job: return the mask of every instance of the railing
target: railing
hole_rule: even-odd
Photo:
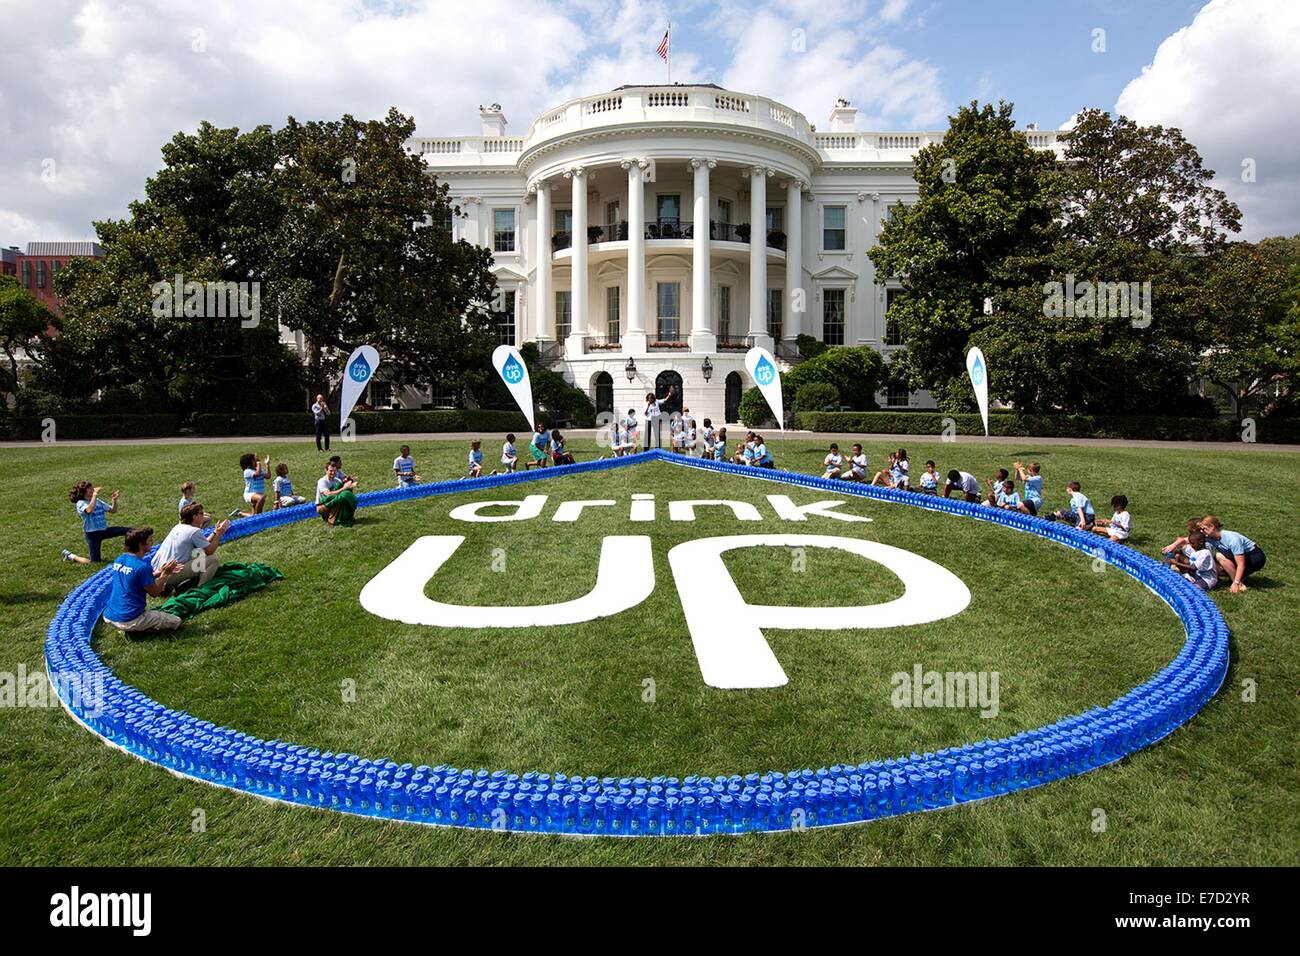
[[[650,239],[680,239],[693,237],[693,225],[684,222],[679,218],[665,218],[650,219],[646,225],[646,231],[645,238]]]
[[[589,226],[587,232],[588,244],[611,241],[626,241],[628,237],[628,224],[623,221],[606,226]],[[555,231],[552,236],[551,242],[553,253],[572,247],[572,231]]]
[[[538,342],[539,363],[543,367],[551,367],[562,361],[565,356],[565,350],[563,340],[552,342]]]
[[[719,335],[717,342],[717,347],[719,351],[746,351],[753,345],[753,338],[749,336],[736,337],[729,334]]]
[[[622,349],[621,337],[618,332],[601,335],[590,335],[584,336],[585,349],[589,352],[594,351],[617,351]]]
[[[649,349],[682,349],[690,347],[682,329],[678,327],[661,327],[655,330],[655,338],[647,344]]]

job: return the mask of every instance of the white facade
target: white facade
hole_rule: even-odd
[[[827,132],[815,132],[804,116],[768,98],[706,86],[636,86],[569,101],[534,120],[523,136],[510,136],[500,106],[484,108],[480,136],[414,138],[409,145],[448,188],[460,214],[452,224],[455,237],[494,249],[503,342],[537,342],[546,361],[591,396],[599,410],[641,408],[647,391],[662,393],[680,375],[685,403],[697,419],[733,420],[739,395],[751,385],[742,360],[749,345],[764,345],[786,363],[798,361],[794,339],[803,332],[832,345],[870,345],[888,354],[892,348],[885,318],[888,285],[878,284],[868,254],[892,205],[916,200],[911,161],[920,148],[943,139],[941,132],[856,132],[856,111],[842,101],[832,112]],[[886,407],[928,407],[928,394],[878,397]],[[1026,132],[1037,148],[1057,149],[1055,131]]]

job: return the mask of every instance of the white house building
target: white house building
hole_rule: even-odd
[[[496,304],[501,340],[514,345],[536,340],[545,362],[588,393],[599,410],[640,408],[648,391],[663,395],[670,384],[696,417],[735,422],[741,392],[752,384],[742,365],[745,351],[754,343],[769,348],[786,365],[798,361],[795,337],[805,333],[829,345],[870,345],[887,354],[899,343],[886,318],[892,284],[878,283],[868,253],[893,205],[915,201],[912,158],[942,132],[857,132],[856,110],[841,100],[824,131],[817,131],[801,113],[766,97],[705,85],[629,86],[567,102],[534,119],[522,136],[511,135],[500,105],[482,108],[479,136],[417,137],[408,144],[450,191],[460,214],[450,225],[456,237],[493,249],[500,295]],[[879,395],[885,407],[928,407],[928,394]],[[1026,131],[1037,148],[1056,149],[1056,132]]]

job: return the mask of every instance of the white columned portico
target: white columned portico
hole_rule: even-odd
[[[564,175],[571,180],[572,189],[571,280],[571,331],[566,343],[566,353],[571,356],[583,355],[585,338],[588,333],[587,295],[588,291],[588,244],[587,183],[585,167],[575,166],[565,171]]]
[[[750,317],[748,333],[754,345],[772,349],[772,341],[767,328],[767,256],[766,193],[767,177],[775,171],[759,165],[750,169],[750,286],[749,303]]]
[[[620,164],[627,171],[628,203],[627,319],[621,337],[622,350],[629,354],[646,354],[647,340],[645,318],[646,259],[645,248],[644,172],[648,165],[645,159],[625,159]]]
[[[691,350],[695,352],[712,352],[716,350],[717,343],[713,328],[711,309],[710,170],[716,167],[716,161],[704,158],[695,158],[690,161],[694,171],[692,295],[691,330],[689,340]]]
[[[544,181],[539,181],[529,188],[536,196],[537,231],[536,238],[536,295],[537,339],[541,342],[554,341],[555,335],[552,284],[552,266],[550,186]]]
[[[802,197],[805,184],[800,180],[790,180],[786,186],[787,195],[786,212],[787,227],[786,270],[787,310],[789,318],[785,326],[784,339],[793,340],[804,331],[804,314],[807,309],[807,296],[803,287],[802,264]]]

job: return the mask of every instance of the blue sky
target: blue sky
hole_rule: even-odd
[[[159,147],[178,130],[193,131],[202,120],[242,128],[297,117],[380,116],[392,105],[416,118],[421,135],[476,134],[479,104],[500,101],[516,135],[550,105],[624,84],[664,81],[664,68],[653,51],[670,17],[674,25],[673,80],[707,82],[779,99],[823,127],[838,96],[858,107],[859,130],[943,129],[947,115],[971,98],[1013,100],[1018,121],[1055,129],[1086,105],[1122,111],[1141,122],[1181,127],[1247,215],[1246,237],[1300,232],[1300,127],[1294,116],[1300,79],[1300,0],[615,0],[131,0],[5,0],[5,26],[24,41],[0,46],[0,243],[92,238],[92,220],[121,217],[159,163]],[[1105,30],[1105,52],[1093,52],[1095,29]],[[1251,183],[1240,179],[1243,162],[1259,172]]]

